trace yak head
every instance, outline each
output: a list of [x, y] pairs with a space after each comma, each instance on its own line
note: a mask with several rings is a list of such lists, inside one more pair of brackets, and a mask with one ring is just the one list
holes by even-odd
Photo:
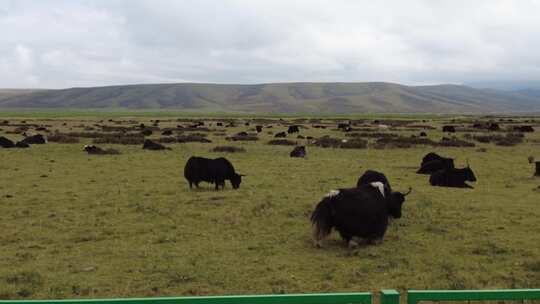
[[239, 174], [234, 173], [231, 178], [230, 180], [232, 185], [233, 189], [238, 189], [240, 186], [242, 180], [242, 176], [246, 176], [245, 175]]
[[405, 201], [405, 197], [411, 193], [412, 189], [411, 187], [410, 187], [407, 193], [393, 192], [390, 195], [390, 197], [388, 201], [389, 203], [389, 208], [388, 210], [390, 215], [394, 218], [401, 218], [401, 211], [402, 205]]
[[470, 167], [468, 160], [467, 161], [467, 167], [463, 169], [462, 170], [462, 175], [465, 181], [475, 182], [477, 181], [476, 177], [474, 173]]

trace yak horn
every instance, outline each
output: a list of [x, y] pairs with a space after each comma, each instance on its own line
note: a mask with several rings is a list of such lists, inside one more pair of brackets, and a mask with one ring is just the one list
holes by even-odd
[[409, 187], [409, 189], [407, 193], [403, 194], [403, 196], [405, 196], [409, 195], [412, 191], [412, 187]]

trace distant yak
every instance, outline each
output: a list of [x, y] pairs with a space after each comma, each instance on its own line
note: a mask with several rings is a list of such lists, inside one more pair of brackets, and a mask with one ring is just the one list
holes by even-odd
[[302, 158], [306, 157], [307, 153], [305, 147], [306, 146], [296, 146], [290, 153], [290, 157], [297, 157]]
[[291, 134], [294, 133], [298, 133], [299, 131], [299, 127], [296, 125], [292, 125], [288, 127], [287, 133]]
[[452, 133], [456, 132], [455, 127], [450, 125], [447, 125], [443, 126], [442, 130], [443, 132]]

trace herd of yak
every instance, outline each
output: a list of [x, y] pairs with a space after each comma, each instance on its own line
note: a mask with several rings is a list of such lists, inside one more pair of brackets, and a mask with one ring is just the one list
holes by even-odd
[[[355, 237], [364, 239], [369, 244], [380, 242], [385, 234], [390, 218], [401, 218], [401, 206], [405, 201], [405, 197], [413, 190], [410, 187], [407, 193], [393, 191], [387, 178], [383, 173], [368, 169], [359, 179], [355, 188], [346, 188], [330, 191], [316, 207], [311, 217], [314, 243], [318, 247], [322, 246], [322, 240], [331, 233], [332, 229], [336, 230], [347, 244]], [[222, 157], [214, 159], [194, 156], [188, 159], [184, 169], [184, 176], [192, 189], [193, 183], [197, 188], [202, 181], [215, 184], [215, 189], [223, 188], [226, 180], [229, 180], [234, 189], [239, 189], [243, 175], [237, 173], [230, 161]], [[423, 157], [418, 174], [430, 174], [430, 184], [434, 186], [473, 188], [465, 182], [476, 182], [476, 177], [468, 164], [466, 168], [454, 168], [454, 159], [444, 157], [432, 152]], [[296, 147], [291, 153], [300, 151], [305, 154], [305, 147]]]
[[[322, 242], [334, 229], [349, 246], [354, 238], [360, 238], [371, 244], [382, 241], [391, 218], [400, 218], [402, 206], [406, 197], [412, 191], [412, 187], [405, 193], [393, 191], [387, 178], [383, 173], [371, 170], [367, 170], [358, 180], [356, 187], [352, 188], [342, 188], [330, 191], [316, 206], [310, 218], [313, 230], [314, 243], [318, 247], [322, 246]], [[193, 156], [188, 159], [184, 169], [184, 176], [188, 182], [190, 189], [195, 185], [198, 189], [200, 181], [215, 184], [215, 189], [224, 188], [226, 180], [230, 181], [233, 189], [238, 189], [245, 175], [237, 173], [231, 162], [223, 157], [212, 159], [201, 157]], [[453, 159], [441, 156], [432, 152], [424, 156], [419, 168], [416, 173], [430, 175], [429, 182], [432, 186], [467, 188], [473, 188], [466, 182], [476, 182], [476, 176], [468, 164], [466, 168], [455, 168]], [[45, 138], [40, 134], [32, 136], [28, 136], [16, 143], [4, 137], [0, 137], [0, 147], [7, 148], [25, 148], [32, 144], [41, 144], [46, 142]], [[94, 145], [85, 145], [83, 150], [90, 154], [118, 154], [118, 150], [110, 149], [103, 149]], [[163, 150], [168, 148], [156, 142], [146, 139], [143, 144], [143, 149], [154, 150]], [[306, 146], [296, 146], [290, 153], [290, 157], [306, 157]], [[518, 126], [520, 132], [534, 132], [531, 126]], [[287, 133], [299, 133], [298, 125], [288, 127]], [[443, 126], [443, 132], [451, 133], [455, 132], [454, 126]], [[339, 124], [337, 128], [347, 132], [350, 128], [350, 124]], [[499, 129], [498, 123], [488, 125], [488, 130], [495, 131]], [[286, 132], [278, 132], [273, 137], [286, 137]], [[257, 133], [262, 132], [262, 126], [256, 126]]]

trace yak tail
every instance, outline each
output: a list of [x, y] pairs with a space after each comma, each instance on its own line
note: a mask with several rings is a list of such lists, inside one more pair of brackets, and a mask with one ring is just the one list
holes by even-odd
[[312, 234], [314, 243], [316, 247], [322, 247], [322, 241], [331, 233], [333, 225], [331, 220], [332, 214], [332, 205], [333, 197], [326, 197], [320, 202], [319, 202], [311, 216], [312, 230]]

